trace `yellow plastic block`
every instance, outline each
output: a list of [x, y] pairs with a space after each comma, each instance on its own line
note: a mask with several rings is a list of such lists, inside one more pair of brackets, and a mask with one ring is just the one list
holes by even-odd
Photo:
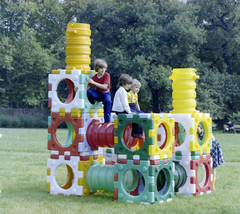
[[[154, 145], [149, 145], [149, 156], [154, 156], [159, 155], [160, 157], [160, 159], [162, 159], [167, 156], [167, 158], [172, 158], [172, 146], [175, 140], [175, 138], [173, 134], [173, 129], [175, 126], [175, 122], [174, 118], [171, 117], [171, 114], [153, 114], [152, 113], [151, 118], [154, 119], [154, 129], [150, 130], [149, 131], [149, 137], [153, 137], [154, 139]], [[158, 129], [161, 124], [164, 125], [164, 126], [166, 130], [166, 142], [164, 148], [161, 149], [158, 145], [157, 137], [158, 133]]]
[[118, 119], [116, 117], [114, 120], [114, 129], [118, 129]]
[[114, 136], [114, 144], [118, 144], [118, 136]]
[[57, 69], [59, 70], [52, 70], [52, 74], [60, 74], [60, 70], [62, 69]]
[[[198, 151], [200, 152], [200, 155], [203, 155], [203, 151], [207, 152], [206, 153], [206, 154], [210, 154], [211, 145], [212, 135], [211, 130], [212, 122], [212, 118], [208, 115], [210, 114], [198, 113], [192, 113], [192, 118], [194, 118], [194, 127], [189, 130], [191, 134], [195, 136], [195, 140], [194, 142], [190, 142], [190, 150], [191, 152]], [[199, 144], [197, 136], [197, 128], [199, 124], [200, 122], [204, 127], [204, 135], [205, 137], [203, 142], [201, 142], [202, 145]]]
[[103, 109], [98, 109], [98, 117], [103, 117], [104, 113], [103, 115], [104, 111]]
[[[72, 74], [72, 71], [70, 70], [66, 70], [66, 72], [64, 73], [68, 74]], [[75, 70], [74, 67], [73, 70]]]
[[65, 108], [59, 108], [59, 116], [61, 117], [65, 117]]
[[91, 118], [94, 117], [94, 109], [90, 109], [89, 113]]
[[[79, 186], [83, 186], [83, 196], [89, 195], [90, 191], [90, 190], [87, 185], [86, 182], [85, 178], [86, 176], [87, 171], [90, 165], [92, 164], [93, 160], [93, 156], [89, 156], [89, 160], [85, 161], [79, 161], [78, 164], [78, 171], [83, 171], [83, 178], [79, 178], [78, 180], [78, 184]], [[101, 165], [102, 163], [103, 165], [103, 155], [98, 155], [98, 158], [94, 160], [97, 161], [99, 161]]]
[[50, 182], [47, 182], [47, 192], [51, 193], [50, 192]]
[[173, 80], [172, 87], [173, 91], [172, 96], [173, 100], [172, 104], [174, 109], [169, 113], [179, 114], [177, 113], [183, 114], [181, 113], [185, 114], [197, 112], [195, 108], [196, 106], [196, 99], [195, 101], [196, 95], [196, 91], [195, 93], [196, 85], [195, 80], [199, 78], [200, 77], [195, 74], [196, 70], [193, 68], [183, 68], [179, 69], [173, 69], [172, 72], [173, 73], [171, 77], [168, 78]]
[[81, 109], [73, 108], [71, 110], [71, 117], [78, 117], [78, 118], [82, 116], [82, 110]]
[[83, 70], [82, 69], [81, 74], [87, 74], [87, 75], [91, 74], [91, 71], [89, 70]]
[[91, 43], [90, 35], [91, 35], [90, 25], [88, 24], [76, 23], [69, 23], [66, 31], [67, 37], [66, 42], [67, 46], [66, 51], [67, 56], [65, 61], [67, 65], [66, 68], [67, 71], [75, 70], [79, 70], [86, 71], [83, 73], [87, 73], [90, 74], [90, 65], [91, 61], [90, 57], [91, 51], [90, 47]]
[[51, 174], [51, 169], [49, 167], [47, 170], [47, 175], [50, 176]]

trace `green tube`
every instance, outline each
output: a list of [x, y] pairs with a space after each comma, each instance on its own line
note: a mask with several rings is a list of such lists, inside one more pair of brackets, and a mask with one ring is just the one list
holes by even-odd
[[175, 192], [178, 192], [178, 189], [184, 185], [187, 179], [187, 175], [185, 169], [178, 163], [180, 162], [175, 162], [174, 160], [175, 164]]
[[110, 191], [114, 191], [114, 166], [112, 165], [100, 165], [100, 162], [96, 161], [93, 161], [93, 163], [88, 169], [86, 175], [86, 181], [87, 185], [91, 192], [96, 192], [96, 190], [103, 190]]

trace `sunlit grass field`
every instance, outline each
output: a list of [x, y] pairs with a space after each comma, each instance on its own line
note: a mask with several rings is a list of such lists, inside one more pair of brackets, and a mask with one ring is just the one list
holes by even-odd
[[[219, 131], [213, 133], [215, 137], [219, 142], [222, 148], [226, 161], [217, 170], [216, 189], [209, 194], [195, 197], [193, 196], [175, 195], [172, 201], [159, 204], [147, 205], [127, 203], [114, 200], [113, 192], [105, 192], [101, 194], [82, 197], [78, 197], [51, 195], [46, 191], [47, 165], [47, 161], [51, 154], [47, 149], [47, 129], [0, 129], [0, 214], [11, 213], [32, 213], [93, 213], [192, 213], [239, 213], [240, 207], [239, 199], [240, 193], [240, 181], [239, 177], [240, 165], [240, 134], [225, 134]], [[58, 138], [66, 139], [66, 130], [58, 130]], [[59, 183], [65, 182], [63, 177], [56, 175]], [[62, 170], [66, 170], [65, 168], [60, 170], [60, 175]]]

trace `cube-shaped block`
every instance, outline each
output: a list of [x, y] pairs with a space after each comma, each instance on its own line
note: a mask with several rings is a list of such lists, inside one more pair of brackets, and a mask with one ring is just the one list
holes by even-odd
[[[58, 159], [48, 159], [47, 168], [48, 166], [47, 175], [47, 191], [51, 194], [58, 195], [56, 194], [67, 195], [75, 195], [79, 196], [83, 195], [83, 186], [79, 185], [78, 184], [78, 179], [84, 178], [83, 177], [83, 172], [78, 170], [78, 163], [80, 159], [77, 157], [71, 156], [70, 160], [65, 160], [64, 156], [60, 155]], [[56, 175], [57, 169], [62, 165], [66, 165], [66, 180], [64, 184], [62, 185], [57, 183], [56, 179]]]

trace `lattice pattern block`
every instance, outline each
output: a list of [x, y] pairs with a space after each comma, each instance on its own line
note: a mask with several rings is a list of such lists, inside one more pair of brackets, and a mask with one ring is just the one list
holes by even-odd
[[[59, 151], [59, 155], [64, 155], [64, 152], [69, 151], [71, 156], [79, 156], [78, 147], [78, 143], [84, 141], [84, 136], [83, 134], [79, 134], [79, 128], [83, 128], [84, 126], [84, 118], [72, 118], [70, 114], [71, 113], [67, 113], [66, 112], [65, 117], [60, 117], [58, 113], [53, 112], [51, 118], [51, 126], [48, 127], [48, 149], [51, 150], [55, 150]], [[68, 136], [66, 142], [63, 144], [59, 143], [56, 133], [59, 125], [59, 124], [63, 122], [67, 123], [68, 129]]]
[[183, 156], [182, 155], [181, 160], [177, 160], [179, 163], [184, 169], [187, 175], [187, 178], [185, 183], [180, 187], [176, 193], [179, 194], [195, 194], [196, 192], [196, 184], [192, 183], [191, 182], [190, 178], [196, 176], [196, 171], [190, 168], [191, 160], [191, 156]]
[[[173, 114], [173, 116], [175, 120], [175, 152], [177, 155], [184, 156], [194, 156], [198, 155], [209, 154], [210, 153], [211, 143], [212, 134], [211, 133], [211, 125], [212, 121], [208, 114], [198, 113], [195, 113], [191, 114]], [[204, 128], [204, 137], [202, 141], [199, 141], [197, 135], [197, 128], [200, 123]]]
[[[118, 114], [118, 119], [115, 119], [114, 124], [114, 144], [115, 154], [123, 154], [127, 155], [127, 159], [133, 160], [133, 156], [135, 155], [139, 155], [141, 160], [149, 160], [149, 145], [154, 145], [154, 139], [152, 129], [154, 129], [154, 120], [150, 118], [152, 114], [120, 114], [119, 116]], [[137, 150], [131, 150], [131, 149], [127, 147], [126, 142], [125, 144], [124, 139], [123, 135], [126, 128], [130, 123], [135, 123], [141, 126], [145, 134], [145, 140], [142, 146]]]
[[[176, 193], [179, 194], [184, 194], [201, 195], [205, 193], [210, 193], [212, 189], [212, 174], [211, 159], [210, 154], [206, 154], [208, 155], [201, 155], [199, 159], [197, 160], [193, 160], [192, 161], [191, 156], [183, 156], [179, 159], [177, 160], [179, 163], [184, 169], [187, 175], [187, 178], [185, 184], [180, 187], [177, 191]], [[198, 174], [200, 165], [204, 170], [204, 177], [200, 182], [198, 181], [201, 177], [200, 176], [198, 180]]]
[[[153, 145], [149, 145], [149, 155], [152, 156], [159, 155], [160, 157], [160, 159], [169, 158], [167, 159], [172, 158], [172, 154], [174, 150], [173, 148], [175, 139], [173, 133], [174, 135], [174, 125], [175, 127], [174, 119], [171, 114], [152, 114], [151, 117], [154, 121], [154, 129], [153, 129], [149, 131], [150, 137], [153, 137], [154, 139], [154, 143]], [[165, 138], [161, 145], [158, 144], [158, 131], [160, 126], [163, 126], [164, 128], [165, 133]]]
[[[47, 168], [48, 166], [47, 173], [47, 191], [51, 194], [58, 195], [56, 194], [65, 195], [75, 195], [79, 196], [83, 195], [83, 186], [79, 185], [77, 180], [83, 178], [83, 172], [78, 170], [78, 163], [80, 159], [77, 157], [71, 156], [70, 160], [65, 160], [64, 156], [60, 154], [59, 159], [48, 159]], [[56, 172], [59, 166], [63, 165], [63, 164], [67, 166], [67, 178], [65, 182], [62, 186], [59, 186], [56, 180]]]
[[[201, 195], [205, 194], [210, 193], [213, 188], [212, 179], [213, 181], [212, 168], [212, 163], [210, 154], [206, 154], [208, 155], [201, 155], [199, 160], [191, 160], [190, 168], [196, 172], [196, 175], [191, 177], [190, 180], [191, 183], [196, 185], [196, 191], [194, 195]], [[204, 177], [200, 183], [198, 177], [199, 167], [203, 167], [204, 171]]]
[[[127, 160], [127, 164], [122, 164], [116, 163], [114, 166], [115, 173], [114, 178], [114, 198], [122, 201], [140, 203], [146, 204], [153, 203], [158, 203], [164, 201], [171, 201], [172, 197], [174, 197], [174, 179], [173, 172], [174, 172], [172, 160], [170, 158], [168, 163], [164, 164], [162, 159], [160, 165], [151, 165], [149, 160], [140, 160], [140, 164], [134, 164], [134, 160]], [[138, 187], [138, 195], [130, 194]]]
[[[206, 154], [210, 154], [211, 147], [212, 143], [212, 128], [211, 130], [212, 123], [212, 119], [209, 114], [199, 113], [193, 113], [192, 116], [194, 118], [194, 122], [195, 122], [194, 128], [190, 129], [190, 133], [195, 135], [195, 140], [194, 142], [190, 142], [190, 150], [193, 152], [200, 152], [200, 155]], [[204, 134], [204, 138], [202, 140], [198, 140], [197, 135], [197, 128], [200, 123], [203, 127]]]
[[[64, 109], [66, 113], [70, 113], [72, 108], [73, 109], [77, 109], [75, 108], [83, 109], [84, 107], [84, 99], [78, 98], [80, 97], [76, 95], [81, 91], [85, 91], [87, 90], [83, 87], [84, 86], [79, 84], [79, 77], [82, 71], [78, 70], [72, 70], [71, 73], [67, 73], [66, 70], [56, 70], [51, 72], [53, 73], [49, 75], [49, 85], [48, 89], [49, 89], [48, 93], [49, 103], [49, 108], [51, 108], [52, 112], [60, 112], [60, 109]], [[61, 102], [58, 97], [57, 90], [59, 83], [63, 80], [67, 81], [69, 92], [68, 97], [65, 103]], [[77, 87], [78, 89], [75, 96], [74, 88]]]
[[[151, 165], [149, 168], [149, 175], [153, 175], [155, 180], [155, 185], [153, 185], [155, 194], [155, 203], [166, 201], [168, 202], [171, 201], [174, 196], [174, 164], [171, 159], [167, 159], [166, 161], [162, 160], [160, 160], [160, 164], [158, 165]], [[139, 180], [138, 193], [139, 195], [143, 192], [146, 187], [145, 182], [141, 173], [139, 173]]]

